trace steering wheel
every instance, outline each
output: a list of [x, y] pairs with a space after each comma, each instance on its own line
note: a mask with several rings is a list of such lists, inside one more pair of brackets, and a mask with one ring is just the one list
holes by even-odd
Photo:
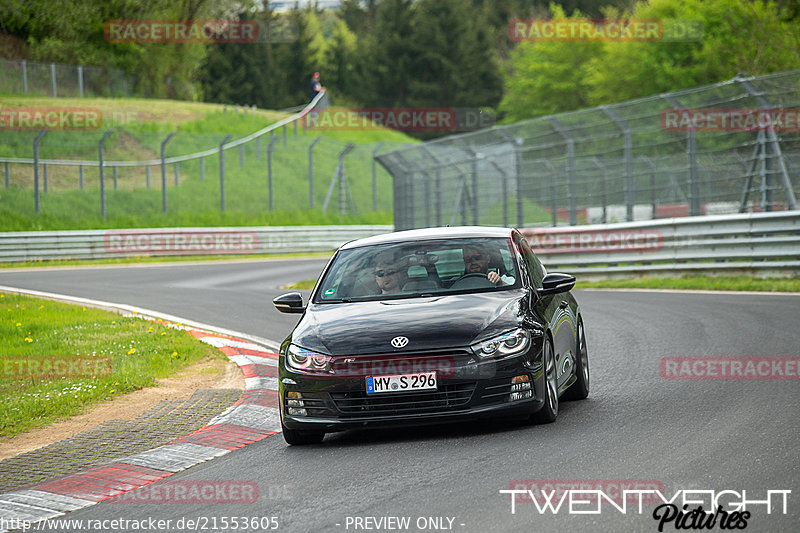
[[495, 285], [488, 280], [487, 274], [476, 272], [471, 273], [467, 273], [459, 278], [451, 285], [450, 289], [480, 288], [494, 287]]

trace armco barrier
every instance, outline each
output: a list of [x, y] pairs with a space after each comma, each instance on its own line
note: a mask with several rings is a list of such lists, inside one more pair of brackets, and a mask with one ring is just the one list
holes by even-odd
[[[588, 277], [629, 277], [633, 275], [665, 275], [692, 272], [723, 273], [747, 273], [761, 275], [797, 275], [800, 271], [800, 210], [766, 213], [678, 218], [632, 223], [522, 229], [534, 250], [550, 271], [560, 270]], [[323, 251], [332, 251], [346, 241], [392, 231], [392, 226], [292, 226], [285, 227], [172, 228], [0, 233], [0, 262], [28, 261], [56, 259], [95, 259], [119, 257], [186, 255], [231, 255]]]
[[677, 218], [631, 223], [527, 229], [523, 230], [535, 252], [550, 271], [561, 270], [571, 273], [601, 277], [629, 277], [635, 275], [665, 275], [692, 272], [725, 273], [754, 273], [758, 275], [794, 275], [800, 272], [800, 210], [767, 213]]
[[121, 257], [187, 255], [233, 255], [325, 251], [332, 251], [347, 241], [392, 231], [392, 226], [292, 226], [284, 227], [173, 228], [109, 230], [49, 231], [0, 233], [0, 262], [30, 261], [60, 259], [99, 259]]

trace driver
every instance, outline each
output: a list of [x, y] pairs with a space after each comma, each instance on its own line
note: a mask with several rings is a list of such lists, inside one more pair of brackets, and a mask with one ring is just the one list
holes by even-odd
[[490, 282], [494, 285], [502, 286], [515, 283], [515, 279], [508, 276], [501, 276], [495, 269], [489, 270], [490, 255], [486, 249], [480, 245], [468, 245], [462, 249], [465, 266], [465, 274], [476, 273], [485, 274]]

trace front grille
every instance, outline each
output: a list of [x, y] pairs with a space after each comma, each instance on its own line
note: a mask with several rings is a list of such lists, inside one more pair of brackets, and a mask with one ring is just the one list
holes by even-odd
[[352, 356], [337, 356], [333, 358], [331, 365], [334, 374], [344, 376], [357, 376], [388, 375], [436, 371], [439, 376], [448, 377], [459, 368], [471, 362], [473, 358], [471, 354], [464, 350], [447, 350], [449, 351], [422, 353], [408, 353], [398, 352], [386, 354], [379, 354]]
[[462, 409], [469, 403], [476, 386], [475, 382], [457, 384], [442, 385], [438, 391], [422, 392], [384, 393], [373, 395], [367, 395], [364, 391], [340, 393], [331, 393], [331, 397], [337, 409], [345, 416], [374, 416], [408, 414], [418, 414], [436, 412], [444, 412]]

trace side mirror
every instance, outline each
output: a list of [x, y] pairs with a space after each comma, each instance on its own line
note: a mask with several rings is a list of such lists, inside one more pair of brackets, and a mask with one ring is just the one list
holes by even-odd
[[576, 278], [572, 275], [561, 273], [550, 273], [545, 275], [542, 281], [542, 288], [537, 290], [538, 296], [544, 296], [557, 294], [566, 292], [572, 289], [576, 282]]
[[273, 303], [277, 310], [284, 313], [303, 313], [305, 309], [305, 305], [303, 303], [302, 294], [295, 292], [279, 296], [273, 299]]

